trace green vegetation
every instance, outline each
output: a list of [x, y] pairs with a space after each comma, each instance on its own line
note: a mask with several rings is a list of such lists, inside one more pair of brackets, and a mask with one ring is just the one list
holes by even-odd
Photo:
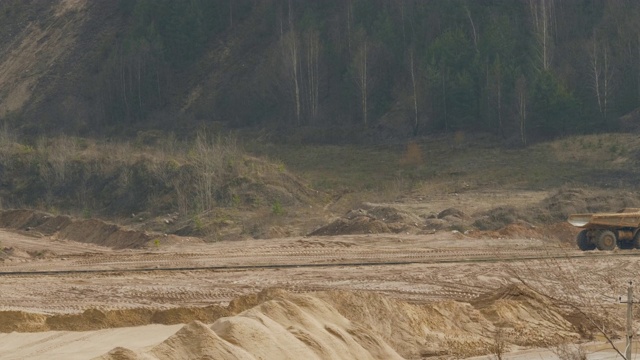
[[259, 184], [279, 184], [290, 175], [282, 172], [279, 165], [271, 164], [257, 158], [247, 157], [233, 138], [211, 137], [201, 134], [188, 142], [176, 142], [170, 148], [166, 146], [171, 137], [164, 139], [154, 146], [134, 145], [130, 143], [103, 142], [65, 137], [38, 140], [36, 146], [21, 144], [15, 141], [16, 137], [9, 132], [0, 132], [0, 169], [3, 181], [0, 196], [3, 206], [28, 206], [65, 212], [74, 211], [84, 218], [102, 215], [128, 215], [150, 210], [154, 214], [178, 212], [185, 217], [193, 217], [195, 226], [201, 229], [205, 225], [199, 215], [220, 207], [240, 208], [252, 200], [250, 206], [257, 204], [270, 204], [279, 199], [280, 194], [270, 194], [268, 199], [261, 199], [262, 194], [252, 189]]
[[249, 155], [243, 151], [239, 140], [202, 137], [168, 146], [171, 137], [160, 140], [156, 146], [137, 145], [70, 138], [57, 138], [39, 141], [33, 146], [11, 142], [16, 138], [8, 132], [0, 144], [0, 170], [3, 176], [0, 198], [3, 207], [31, 207], [84, 217], [108, 217], [147, 226], [166, 233], [193, 234], [221, 239], [241, 233], [265, 237], [275, 223], [284, 228], [287, 223], [322, 217], [325, 211], [344, 211], [365, 202], [388, 202], [403, 198], [420, 199], [425, 196], [497, 189], [541, 189], [590, 186], [622, 188], [636, 186], [639, 171], [635, 165], [640, 148], [635, 135], [613, 134], [571, 136], [552, 142], [540, 143], [523, 148], [506, 149], [498, 143], [496, 136], [456, 134], [425, 138], [402, 145], [369, 147], [327, 145], [299, 146], [252, 142], [249, 151], [280, 160], [271, 162]]
[[[552, 142], [542, 143], [523, 148], [505, 149], [494, 136], [468, 136], [458, 135], [433, 137], [405, 145], [368, 147], [344, 146], [254, 146], [254, 151], [265, 153], [286, 163], [288, 168], [304, 177], [314, 188], [328, 192], [347, 193], [370, 193], [370, 199], [409, 193], [454, 192], [485, 188], [510, 187], [539, 189], [562, 186], [567, 184], [582, 185], [625, 185], [635, 185], [634, 175], [640, 171], [634, 164], [633, 154], [640, 152], [640, 146], [635, 135], [613, 134], [574, 136]], [[406, 162], [407, 157], [413, 147], [418, 146], [422, 155], [420, 162]]]
[[[32, 136], [50, 130], [97, 135], [133, 135], [140, 130], [177, 130], [190, 137], [201, 124], [210, 129], [256, 127], [291, 144], [327, 143], [340, 144], [459, 131], [490, 133], [518, 145], [574, 134], [604, 132], [618, 129], [617, 119], [640, 106], [640, 67], [637, 17], [640, 13], [640, 2], [556, 1], [418, 1], [354, 0], [300, 1], [200, 0], [120, 0], [64, 16], [87, 16], [92, 29], [67, 51], [73, 62], [73, 79], [63, 80], [71, 60], [47, 68], [48, 88], [38, 88], [38, 101], [29, 102], [23, 109], [4, 115], [2, 120]], [[0, 31], [12, 35], [30, 12], [54, 13], [53, 4], [11, 1], [0, 4], [0, 15], [7, 17], [0, 25]], [[66, 31], [53, 15], [38, 17], [43, 29]], [[9, 53], [14, 40], [0, 40], [2, 53]]]
[[272, 213], [273, 214], [277, 216], [281, 216], [285, 214], [285, 212], [280, 202], [276, 200], [273, 204], [271, 209]]

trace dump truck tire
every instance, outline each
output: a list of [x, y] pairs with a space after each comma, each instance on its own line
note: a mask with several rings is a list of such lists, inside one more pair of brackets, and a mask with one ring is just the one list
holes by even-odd
[[577, 236], [577, 244], [580, 250], [585, 251], [594, 250], [596, 247], [596, 245], [592, 243], [588, 237], [588, 230], [582, 230]]
[[597, 249], [605, 251], [610, 250], [614, 250], [616, 246], [617, 240], [615, 233], [611, 231], [607, 230], [603, 230], [598, 232], [595, 238], [595, 242]]

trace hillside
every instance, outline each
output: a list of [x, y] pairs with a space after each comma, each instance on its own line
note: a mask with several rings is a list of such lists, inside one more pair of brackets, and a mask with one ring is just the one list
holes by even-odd
[[[613, 211], [623, 207], [638, 207], [640, 199], [636, 193], [640, 148], [635, 135], [612, 134], [575, 136], [523, 148], [505, 149], [492, 137], [472, 136], [439, 136], [390, 146], [278, 145], [263, 140], [246, 142], [232, 137], [211, 137], [201, 134], [187, 141], [166, 137], [139, 137], [134, 141], [101, 141], [70, 137], [42, 138], [33, 146], [20, 142], [16, 135], [6, 131], [0, 133], [0, 202], [4, 209], [29, 208], [47, 212], [50, 216], [69, 215], [87, 219], [97, 217], [140, 230], [168, 234], [201, 236], [210, 241], [293, 236], [308, 234], [325, 235], [368, 233], [428, 232], [435, 229], [466, 230], [498, 230], [508, 225], [542, 226], [537, 233], [546, 234], [545, 226], [564, 221], [571, 212]], [[42, 225], [37, 222], [3, 225], [23, 229]], [[557, 236], [568, 242], [574, 235], [563, 232]]]
[[225, 0], [93, 0], [26, 1], [8, 0], [0, 3], [0, 118], [2, 124], [29, 136], [57, 133], [98, 137], [134, 136], [142, 130], [159, 130], [185, 136], [200, 128], [259, 128], [287, 142], [349, 143], [457, 131], [490, 132], [514, 145], [579, 132], [637, 128], [639, 68], [637, 16], [640, 6], [634, 2], [518, 2], [338, 0], [320, 2]]

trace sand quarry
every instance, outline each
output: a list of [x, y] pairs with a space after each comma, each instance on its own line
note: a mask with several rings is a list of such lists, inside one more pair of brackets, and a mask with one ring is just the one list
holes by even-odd
[[[394, 208], [367, 203], [305, 236], [206, 243], [194, 237], [166, 236], [127, 229], [97, 220], [86, 220], [22, 210], [0, 211], [0, 294], [0, 359], [416, 359], [487, 358], [503, 351], [518, 359], [558, 358], [562, 344], [581, 344], [593, 359], [616, 358], [608, 346], [596, 326], [604, 328], [618, 346], [623, 346], [624, 307], [616, 297], [626, 293], [626, 282], [636, 277], [640, 266], [640, 250], [625, 250], [580, 252], [573, 243], [576, 230], [561, 221], [540, 227], [518, 220], [494, 230], [458, 231], [444, 225], [497, 220], [486, 213], [474, 217], [433, 200], [432, 207], [422, 212], [415, 210], [425, 202], [405, 203]], [[548, 194], [528, 194], [544, 201]]]

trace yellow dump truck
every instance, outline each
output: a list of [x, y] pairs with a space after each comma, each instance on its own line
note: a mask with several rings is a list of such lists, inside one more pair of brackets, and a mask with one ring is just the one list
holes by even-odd
[[577, 235], [577, 244], [580, 249], [584, 251], [597, 249], [602, 250], [613, 250], [617, 247], [621, 249], [640, 249], [640, 208], [626, 208], [614, 213], [602, 213], [576, 214], [570, 215], [568, 221], [570, 224], [584, 229]]

